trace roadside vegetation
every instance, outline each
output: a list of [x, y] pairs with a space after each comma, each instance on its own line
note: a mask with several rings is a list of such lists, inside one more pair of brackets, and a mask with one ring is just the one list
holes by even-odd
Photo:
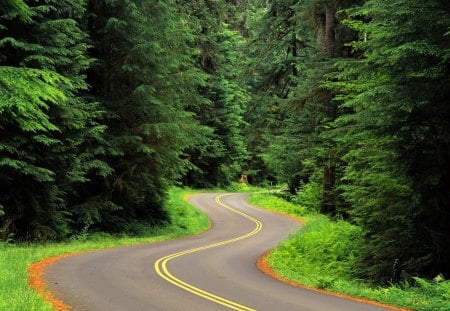
[[450, 281], [438, 276], [432, 281], [410, 276], [408, 280], [398, 284], [383, 286], [375, 286], [357, 278], [354, 273], [357, 258], [363, 250], [365, 245], [361, 228], [343, 220], [332, 220], [328, 217], [319, 214], [313, 210], [285, 200], [275, 194], [261, 193], [255, 193], [249, 197], [250, 203], [263, 208], [303, 218], [306, 222], [305, 226], [287, 240], [281, 243], [278, 248], [272, 251], [267, 259], [269, 264], [275, 272], [283, 277], [301, 284], [325, 290], [349, 295], [416, 310], [442, 311], [450, 310]]
[[183, 197], [196, 192], [188, 189], [171, 188], [169, 192], [169, 197], [166, 210], [169, 215], [170, 223], [156, 227], [147, 226], [143, 224], [136, 226], [126, 234], [115, 235], [101, 232], [93, 233], [82, 233], [74, 236], [66, 242], [54, 243], [26, 243], [20, 244], [0, 243], [0, 310], [53, 310], [51, 306], [43, 300], [41, 296], [28, 286], [28, 269], [31, 264], [48, 257], [64, 254], [129, 245], [159, 241], [195, 234], [205, 230], [209, 227], [209, 221], [205, 215], [190, 205]]

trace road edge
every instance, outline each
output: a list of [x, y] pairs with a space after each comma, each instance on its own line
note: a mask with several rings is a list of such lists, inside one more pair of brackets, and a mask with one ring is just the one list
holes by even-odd
[[[383, 307], [390, 310], [399, 311], [412, 311], [414, 310], [399, 307], [371, 300], [339, 293], [329, 291], [309, 286], [304, 285], [300, 283], [288, 279], [276, 273], [268, 263], [267, 259], [271, 251], [268, 251], [259, 257], [256, 263], [256, 267], [262, 272], [267, 275], [277, 280], [289, 285], [309, 290], [336, 297], [348, 300], [355, 301], [367, 304]], [[298, 222], [303, 225], [306, 225], [306, 220], [300, 217], [272, 210], [255, 205], [250, 203], [247, 197], [247, 203], [259, 209], [273, 213], [290, 218]]]
[[375, 301], [343, 294], [333, 292], [304, 285], [294, 281], [290, 280], [279, 275], [275, 273], [267, 261], [267, 257], [270, 255], [270, 251], [260, 256], [256, 264], [257, 268], [265, 274], [277, 280], [290, 285], [293, 286], [332, 296], [349, 300], [377, 306], [396, 311], [412, 311], [411, 309], [407, 309], [390, 305]]
[[67, 311], [71, 310], [71, 307], [67, 305], [61, 300], [56, 297], [48, 288], [47, 284], [44, 279], [45, 273], [46, 268], [57, 261], [64, 258], [73, 256], [80, 253], [68, 253], [45, 258], [44, 259], [34, 263], [28, 268], [28, 285], [37, 293], [47, 302], [52, 306], [54, 310], [61, 311]]
[[[166, 240], [146, 242], [141, 243], [117, 246], [110, 247], [99, 249], [92, 249], [79, 252], [75, 252], [57, 255], [45, 258], [31, 264], [27, 271], [28, 277], [28, 285], [39, 295], [57, 311], [68, 311], [72, 310], [71, 306], [66, 304], [49, 290], [48, 286], [44, 279], [46, 270], [49, 266], [62, 259], [91, 252], [117, 248], [134, 246], [148, 244], [152, 244], [182, 239], [196, 236], [204, 233], [211, 229], [212, 223], [208, 217], [208, 225], [206, 229], [194, 234], [188, 235]], [[204, 192], [200, 193], [195, 193], [183, 195], [183, 200], [188, 201], [192, 196], [204, 194]], [[191, 204], [190, 203], [195, 209], [196, 207]]]

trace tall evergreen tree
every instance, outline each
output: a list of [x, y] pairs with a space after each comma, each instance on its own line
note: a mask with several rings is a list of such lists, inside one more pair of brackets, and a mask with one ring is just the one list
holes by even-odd
[[330, 215], [342, 211], [342, 203], [339, 197], [337, 189], [342, 174], [340, 158], [345, 150], [330, 138], [329, 132], [331, 123], [335, 120], [339, 113], [332, 89], [327, 86], [331, 74], [335, 71], [334, 65], [337, 60], [354, 56], [351, 51], [346, 45], [354, 38], [355, 32], [342, 25], [341, 20], [344, 15], [338, 16], [337, 12], [361, 1], [355, 0], [318, 0], [316, 1], [300, 1], [293, 7], [296, 13], [295, 19], [302, 21], [304, 33], [307, 39], [307, 46], [313, 47], [306, 50], [307, 54], [301, 61], [303, 74], [300, 78], [289, 99], [287, 105], [296, 117], [291, 123], [296, 123], [286, 128], [293, 128], [298, 134], [301, 157], [306, 176], [311, 173], [315, 183], [320, 183], [322, 187], [319, 211]]
[[390, 1], [369, 0], [360, 8], [347, 11], [351, 16], [347, 23], [360, 32], [360, 39], [352, 45], [363, 54], [359, 60], [341, 63], [337, 86], [341, 93], [341, 109], [346, 112], [337, 122], [336, 142], [347, 145], [350, 151], [343, 157], [346, 162], [344, 196], [352, 204], [352, 214], [366, 230], [367, 248], [360, 264], [363, 274], [377, 280], [386, 281], [397, 281], [402, 270], [415, 274], [424, 273], [433, 276], [438, 273], [449, 273], [449, 190], [449, 126], [449, 48], [448, 31], [450, 27], [450, 8], [447, 1], [433, 0], [424, 2], [413, 0]]
[[[281, 182], [287, 182], [293, 193], [298, 185], [298, 167], [300, 162], [291, 147], [295, 148], [291, 138], [283, 134], [283, 129], [288, 120], [289, 112], [284, 110], [283, 106], [299, 74], [297, 62], [299, 50], [302, 46], [302, 39], [299, 35], [300, 31], [298, 22], [293, 19], [294, 13], [292, 7], [297, 1], [269, 1], [263, 4], [256, 1], [254, 5], [257, 11], [252, 20], [248, 20], [249, 25], [253, 25], [254, 31], [250, 32], [249, 45], [250, 62], [249, 83], [254, 89], [254, 97], [248, 108], [246, 118], [252, 126], [248, 128], [247, 137], [249, 146], [253, 154], [251, 160], [248, 164], [256, 179], [261, 179], [265, 174], [268, 178], [272, 171]], [[270, 170], [261, 169], [265, 163]], [[288, 144], [286, 139], [291, 140]]]
[[91, 61], [86, 55], [87, 39], [79, 24], [84, 12], [84, 1], [73, 4], [68, 1], [34, 1], [27, 4], [21, 1], [10, 1], [2, 9], [2, 26], [0, 30], [1, 98], [1, 148], [2, 158], [0, 167], [1, 201], [4, 211], [2, 221], [5, 234], [17, 233], [19, 238], [54, 238], [63, 236], [69, 232], [72, 212], [69, 207], [70, 194], [77, 185], [86, 181], [88, 173], [93, 170], [106, 175], [109, 169], [103, 162], [97, 161], [95, 155], [89, 151], [89, 142], [101, 140], [103, 127], [98, 125], [96, 118], [101, 114], [95, 104], [90, 104], [83, 100], [81, 94], [87, 88], [83, 74]]
[[263, 156], [267, 165], [275, 171], [279, 181], [287, 182], [291, 193], [296, 193], [301, 186], [310, 183], [316, 191], [316, 197], [321, 199], [314, 205], [324, 213], [335, 214], [340, 201], [335, 187], [341, 173], [339, 155], [342, 151], [329, 137], [330, 122], [334, 120], [338, 113], [332, 90], [327, 87], [328, 75], [334, 71], [333, 66], [338, 58], [351, 56], [350, 49], [344, 45], [351, 40], [354, 33], [341, 25], [336, 12], [359, 1], [294, 1], [269, 1], [265, 14], [256, 26], [259, 30], [254, 38], [255, 62], [253, 66], [257, 71], [260, 78], [255, 84], [257, 93], [256, 102], [265, 104], [265, 113], [260, 116], [260, 124], [267, 124], [270, 129], [266, 141], [270, 141], [264, 149]]
[[246, 88], [239, 84], [236, 66], [239, 60], [238, 50], [241, 44], [240, 37], [236, 31], [232, 31], [224, 22], [227, 18], [227, 10], [222, 1], [206, 1], [200, 0], [182, 4], [185, 14], [189, 16], [191, 28], [197, 30], [194, 34], [196, 38], [195, 47], [199, 52], [197, 59], [197, 66], [200, 70], [208, 75], [206, 82], [199, 90], [200, 94], [207, 100], [202, 104], [191, 107], [191, 111], [196, 113], [198, 121], [212, 130], [203, 143], [196, 146], [189, 151], [189, 158], [193, 166], [184, 179], [185, 184], [198, 187], [205, 187], [217, 185], [226, 185], [233, 180], [237, 180], [242, 169], [241, 164], [247, 156], [242, 131], [245, 124], [243, 118], [243, 110], [247, 100]]
[[105, 206], [113, 206], [113, 212], [106, 208], [99, 216], [103, 219], [102, 228], [121, 230], [131, 221], [136, 220], [157, 221], [165, 218], [162, 208], [168, 184], [181, 176], [189, 165], [183, 158], [185, 149], [194, 145], [203, 133], [204, 129], [193, 119], [192, 113], [186, 112], [186, 108], [190, 103], [199, 101], [196, 88], [203, 83], [203, 75], [192, 66], [192, 55], [194, 51], [187, 45], [192, 39], [186, 25], [186, 21], [179, 16], [172, 1], [161, 2], [154, 0], [141, 1], [118, 0], [114, 1], [89, 1], [89, 29], [94, 45], [93, 56], [98, 60], [89, 72], [88, 80], [93, 89], [96, 99], [104, 104], [108, 112], [108, 127], [107, 136], [113, 147], [113, 153], [106, 159], [114, 170], [114, 174], [101, 182], [100, 192]]

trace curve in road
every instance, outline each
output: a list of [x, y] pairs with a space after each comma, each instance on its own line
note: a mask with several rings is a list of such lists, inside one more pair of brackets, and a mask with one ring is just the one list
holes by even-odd
[[113, 311], [118, 310], [167, 310], [174, 311], [231, 310], [293, 310], [310, 311], [317, 310], [374, 311], [387, 310], [382, 307], [348, 300], [288, 285], [267, 276], [257, 269], [255, 264], [261, 255], [274, 247], [291, 233], [298, 228], [298, 223], [289, 218], [253, 207], [247, 203], [245, 194], [220, 195], [216, 194], [200, 194], [190, 198], [191, 203], [206, 213], [211, 220], [212, 228], [203, 234], [183, 239], [164, 242], [105, 250], [64, 258], [49, 267], [46, 274], [46, 281], [51, 291], [75, 310]]
[[215, 198], [216, 203], [229, 210], [248, 219], [256, 224], [256, 226], [252, 231], [240, 236], [227, 240], [192, 249], [187, 250], [168, 255], [157, 260], [154, 266], [157, 274], [168, 282], [193, 294], [216, 303], [238, 311], [257, 311], [254, 309], [250, 308], [203, 290], [183, 281], [171, 274], [167, 268], [167, 264], [170, 260], [189, 254], [224, 245], [232, 243], [251, 237], [261, 231], [263, 226], [261, 222], [251, 216], [233, 208], [221, 202], [219, 198], [226, 196], [226, 194], [222, 194]]

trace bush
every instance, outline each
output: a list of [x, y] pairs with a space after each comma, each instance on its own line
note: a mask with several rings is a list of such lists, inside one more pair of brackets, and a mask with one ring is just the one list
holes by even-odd
[[306, 215], [306, 209], [299, 205], [288, 202], [278, 197], [273, 194], [267, 193], [255, 193], [250, 196], [249, 201], [251, 204], [279, 212], [296, 216], [302, 216]]
[[284, 262], [283, 266], [291, 268], [291, 274], [302, 276], [309, 276], [308, 285], [316, 286], [320, 288], [330, 288], [335, 277], [348, 278], [352, 277], [352, 272], [355, 260], [363, 246], [363, 241], [361, 229], [344, 221], [333, 221], [323, 216], [316, 216], [311, 222], [306, 225], [304, 229], [296, 233], [288, 240], [282, 243], [278, 249], [273, 253], [269, 260], [276, 263], [277, 266]]
[[303, 186], [301, 191], [293, 198], [293, 202], [299, 204], [303, 206], [309, 210], [315, 211], [319, 211], [323, 192], [322, 187], [319, 183], [312, 182]]
[[356, 258], [363, 251], [364, 245], [362, 230], [358, 227], [341, 220], [335, 222], [324, 216], [313, 213], [307, 214], [308, 210], [301, 206], [292, 203], [270, 194], [257, 193], [250, 197], [250, 203], [269, 209], [302, 217], [310, 220], [304, 229], [294, 234], [270, 254], [268, 261], [271, 267], [281, 276], [305, 285], [358, 297], [364, 298], [415, 310], [428, 311], [450, 311], [450, 280], [445, 280], [441, 274], [431, 281], [420, 278], [413, 278], [411, 283], [405, 282], [400, 285], [392, 285], [384, 287], [374, 287], [369, 283], [355, 277], [353, 272]]

